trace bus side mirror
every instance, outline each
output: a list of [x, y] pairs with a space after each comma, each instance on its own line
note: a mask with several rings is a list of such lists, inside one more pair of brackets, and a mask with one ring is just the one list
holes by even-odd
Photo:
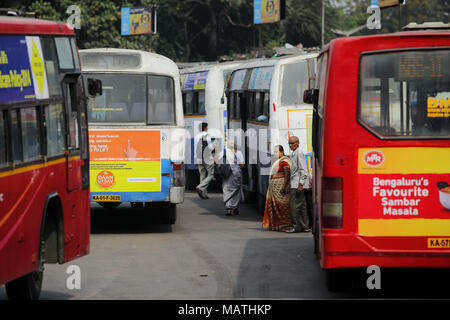
[[318, 90], [316, 89], [307, 89], [309, 90], [304, 90], [303, 98], [303, 102], [309, 104], [314, 104], [314, 103], [316, 100], [318, 94]]
[[101, 80], [97, 79], [88, 78], [88, 92], [90, 96], [93, 96], [102, 95], [102, 84]]

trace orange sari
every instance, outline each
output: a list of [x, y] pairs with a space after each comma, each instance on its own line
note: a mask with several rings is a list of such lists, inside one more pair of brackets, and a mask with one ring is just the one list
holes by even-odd
[[271, 169], [270, 176], [269, 185], [266, 197], [266, 201], [264, 215], [262, 225], [262, 230], [267, 230], [278, 231], [286, 227], [291, 226], [290, 212], [289, 207], [289, 193], [285, 194], [280, 193], [284, 184], [284, 176], [276, 177], [272, 176], [283, 169], [281, 168], [286, 165], [291, 166], [291, 161], [286, 155], [275, 162]]

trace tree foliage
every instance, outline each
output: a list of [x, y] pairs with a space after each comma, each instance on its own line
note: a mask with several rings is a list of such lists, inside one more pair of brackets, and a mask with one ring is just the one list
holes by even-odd
[[[286, 19], [276, 23], [253, 25], [253, 0], [70, 0], [2, 0], [2, 7], [11, 7], [30, 12], [35, 12], [38, 18], [62, 21], [67, 21], [70, 15], [66, 9], [71, 5], [77, 5], [81, 11], [81, 29], [75, 31], [79, 48], [111, 47], [137, 49], [157, 52], [177, 61], [204, 61], [217, 60], [222, 56], [245, 55], [249, 56], [257, 50], [268, 49], [288, 43], [295, 45], [301, 43], [305, 47], [321, 46], [322, 0], [286, 0]], [[396, 7], [382, 10], [382, 29], [378, 31], [361, 30], [361, 33], [395, 32], [408, 22], [443, 21], [448, 22], [449, 4], [450, 0], [407, 0], [408, 4], [400, 9]], [[368, 17], [366, 11], [371, 0], [323, 0], [325, 4], [325, 43], [337, 36], [331, 29], [348, 30], [365, 24]], [[121, 37], [121, 7], [153, 6], [157, 6], [157, 34]]]

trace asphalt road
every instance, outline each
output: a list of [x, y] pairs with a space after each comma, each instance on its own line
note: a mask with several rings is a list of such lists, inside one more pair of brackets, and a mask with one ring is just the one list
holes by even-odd
[[[186, 193], [185, 202], [178, 207], [178, 218], [175, 225], [162, 225], [148, 212], [123, 204], [112, 213], [93, 203], [91, 213], [91, 251], [89, 255], [63, 265], [46, 265], [41, 299], [68, 299], [83, 300], [124, 299], [177, 300], [192, 299], [196, 300], [215, 299], [324, 299], [347, 298], [450, 298], [450, 272], [433, 273], [434, 279], [423, 281], [425, 272], [413, 273], [398, 272], [382, 278], [382, 290], [369, 290], [365, 288], [350, 292], [332, 293], [327, 291], [325, 273], [321, 270], [313, 252], [313, 239], [310, 233], [287, 234], [280, 232], [261, 231], [262, 216], [257, 213], [254, 205], [243, 203], [239, 216], [225, 217], [221, 193], [212, 193], [209, 200], [200, 200], [196, 193]], [[72, 264], [80, 267], [81, 289], [68, 289], [66, 282], [70, 275], [66, 271]], [[6, 299], [4, 288], [0, 286], [0, 300]], [[363, 284], [368, 275], [361, 274]], [[391, 289], [385, 290], [387, 283]]]

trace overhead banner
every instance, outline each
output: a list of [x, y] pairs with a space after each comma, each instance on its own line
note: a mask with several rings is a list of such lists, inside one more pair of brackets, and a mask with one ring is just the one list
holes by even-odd
[[48, 84], [44, 60], [40, 41], [39, 37], [4, 35], [0, 37], [0, 102], [15, 102], [49, 98]]
[[401, 4], [404, 4], [405, 0], [378, 0], [379, 2], [379, 7], [382, 8], [388, 7], [397, 6]]
[[384, 8], [401, 5], [401, 4], [405, 4], [405, 0], [371, 0], [370, 3], [370, 7], [375, 7]]
[[143, 7], [139, 8], [121, 8], [121, 35], [124, 36], [145, 34], [149, 34], [153, 32], [152, 29], [152, 8], [148, 7]]
[[284, 0], [254, 0], [254, 24], [270, 23], [277, 22], [284, 18], [284, 10], [285, 4]]

